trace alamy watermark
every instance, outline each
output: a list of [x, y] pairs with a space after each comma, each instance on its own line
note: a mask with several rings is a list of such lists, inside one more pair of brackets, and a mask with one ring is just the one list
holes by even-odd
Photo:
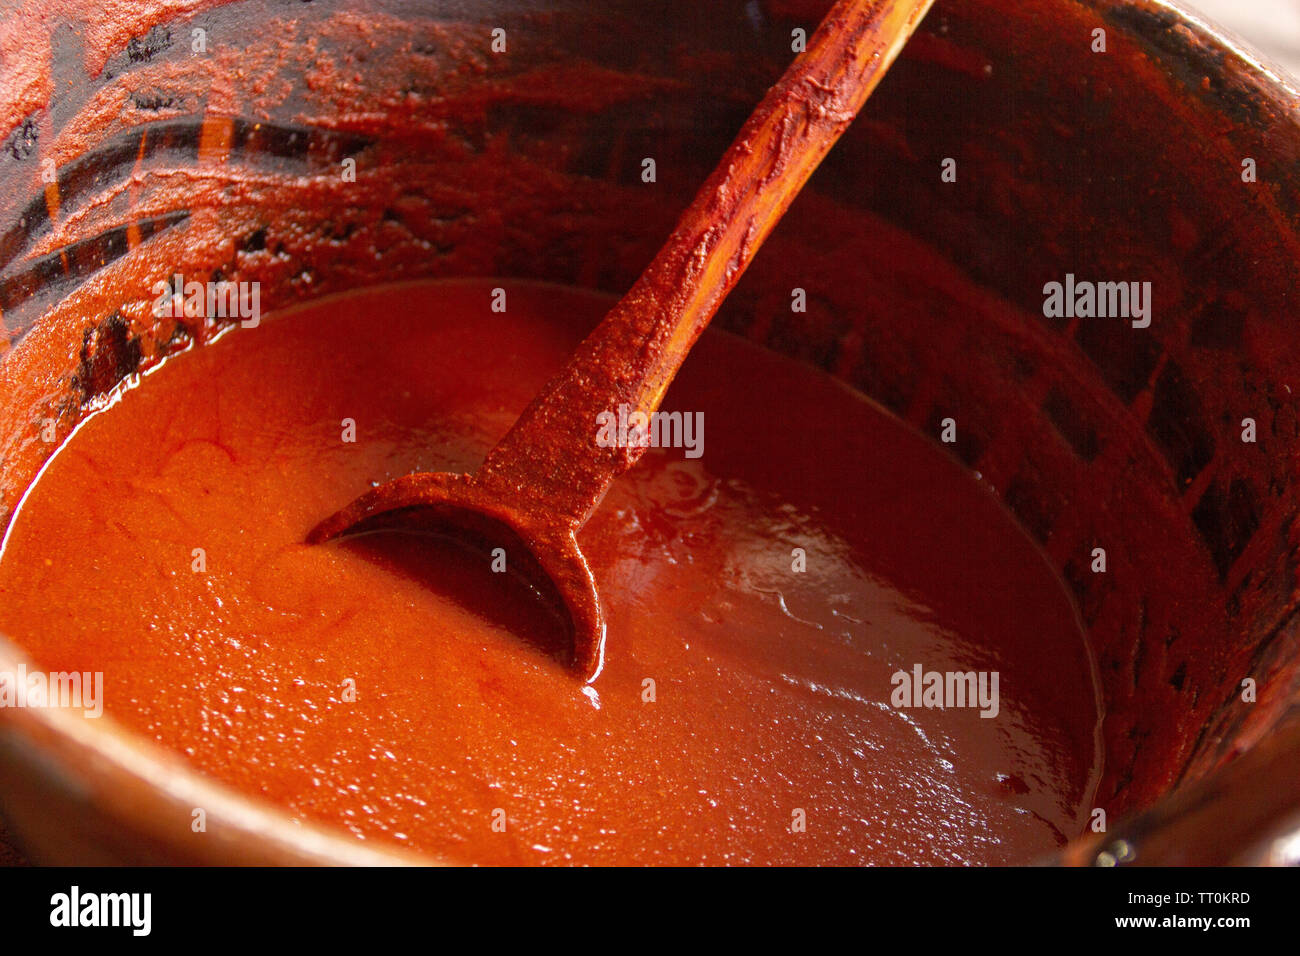
[[1054, 281], [1046, 283], [1043, 288], [1044, 299], [1043, 315], [1048, 318], [1119, 318], [1130, 319], [1133, 328], [1148, 328], [1151, 323], [1152, 301], [1152, 282], [1096, 282], [1076, 279], [1073, 273], [1068, 273], [1064, 283]]
[[148, 892], [83, 892], [78, 885], [72, 885], [67, 893], [60, 892], [51, 896], [50, 926], [58, 928], [129, 928], [136, 937], [151, 935], [152, 894]]
[[231, 282], [222, 280], [203, 282], [197, 280], [185, 281], [182, 274], [176, 273], [170, 283], [166, 280], [160, 280], [152, 287], [152, 293], [156, 298], [152, 309], [155, 318], [200, 318], [239, 318], [243, 328], [256, 328], [260, 322], [260, 282]]
[[999, 712], [999, 671], [938, 672], [926, 671], [919, 663], [914, 665], [911, 672], [900, 670], [891, 675], [891, 683], [894, 687], [890, 703], [896, 708], [932, 708], [939, 709], [962, 708], [979, 708], [981, 718], [996, 718]]
[[87, 718], [97, 718], [103, 715], [104, 695], [104, 678], [102, 672], [29, 672], [23, 663], [17, 671], [0, 670], [0, 707], [38, 708], [51, 707], [74, 709], [82, 709]]
[[602, 411], [596, 415], [597, 432], [596, 443], [601, 447], [631, 447], [682, 448], [686, 458], [700, 458], [703, 453], [703, 412], [655, 412], [648, 414], [621, 403], [616, 411]]

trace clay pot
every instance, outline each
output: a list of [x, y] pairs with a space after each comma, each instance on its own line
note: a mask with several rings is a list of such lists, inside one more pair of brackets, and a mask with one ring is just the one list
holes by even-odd
[[[1300, 817], [1300, 658], [1296, 622], [1300, 355], [1294, 313], [1300, 266], [1300, 100], [1290, 83], [1163, 0], [940, 0], [890, 76], [759, 255], [717, 321], [774, 349], [823, 367], [924, 429], [953, 414], [963, 423], [952, 451], [995, 489], [1072, 589], [1100, 667], [1105, 763], [1097, 799], [1109, 831], [1068, 846], [1066, 862], [1251, 862], [1283, 859]], [[0, 528], [56, 443], [122, 381], [218, 331], [221, 321], [154, 319], [152, 286], [173, 274], [260, 281], [263, 310], [362, 285], [412, 278], [481, 275], [544, 279], [619, 293], [633, 281], [753, 105], [790, 59], [791, 30], [815, 26], [827, 0], [572, 3], [517, 0], [376, 5], [365, 13], [331, 2], [164, 5], [126, 1], [108, 21], [100, 6], [69, 0], [10, 3], [2, 46], [0, 203]], [[0, 710], [0, 810], [32, 859], [50, 862], [397, 862], [404, 858], [314, 827], [201, 779], [175, 757], [112, 724], [55, 710]], [[1066, 278], [1152, 283], [1151, 323], [1044, 316], [1044, 285]], [[791, 285], [807, 290], [808, 313], [789, 312]], [[192, 808], [207, 810], [207, 833], [191, 834]], [[641, 181], [643, 157], [657, 160], [654, 188]], [[0, 644], [0, 668], [17, 668], [17, 650]], [[491, 51], [499, 27], [508, 52]]]

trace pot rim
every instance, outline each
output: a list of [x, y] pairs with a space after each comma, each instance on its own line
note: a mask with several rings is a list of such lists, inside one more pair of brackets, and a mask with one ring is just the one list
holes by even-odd
[[[190, 767], [183, 758], [105, 715], [91, 718], [70, 707], [44, 706], [0, 708], [0, 742], [39, 762], [67, 793], [134, 831], [155, 835], [164, 843], [174, 842], [175, 827], [188, 826], [194, 809], [202, 807], [213, 850], [241, 849], [241, 855], [295, 865], [405, 865], [438, 863], [436, 857], [366, 843], [346, 835], [341, 828], [300, 821], [280, 806], [258, 797], [242, 793]], [[12, 674], [24, 667], [32, 671], [34, 662], [8, 639], [0, 636], [0, 670]], [[129, 791], [128, 799], [121, 799], [123, 788]]]

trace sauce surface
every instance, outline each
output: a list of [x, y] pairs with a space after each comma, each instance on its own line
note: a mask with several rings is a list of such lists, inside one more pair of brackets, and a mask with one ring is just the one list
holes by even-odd
[[[285, 806], [295, 815], [461, 861], [493, 863], [1003, 863], [1029, 860], [1083, 831], [1098, 769], [1094, 672], [1071, 602], [1046, 562], [991, 494], [930, 442], [829, 377], [720, 332], [706, 332], [669, 392], [663, 410], [704, 413], [703, 457], [655, 448], [616, 482], [579, 537], [603, 598], [608, 626], [606, 669], [590, 688], [561, 664], [563, 631], [517, 577], [491, 571], [492, 557], [434, 536], [384, 532], [308, 548], [306, 531], [369, 485], [415, 470], [471, 471], [612, 303], [605, 298], [549, 285], [508, 284], [508, 311], [491, 312], [491, 282], [451, 282], [374, 289], [288, 311], [167, 361], [79, 428], [41, 474], [13, 519], [0, 560], [0, 626], [48, 670], [104, 672], [106, 712], [240, 790]], [[999, 712], [893, 706], [894, 673], [998, 671]]]

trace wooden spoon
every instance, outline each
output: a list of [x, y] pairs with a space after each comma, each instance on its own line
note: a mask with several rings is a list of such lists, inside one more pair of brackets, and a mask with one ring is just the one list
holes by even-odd
[[474, 474], [418, 473], [396, 479], [367, 492], [314, 528], [307, 542], [320, 543], [341, 533], [433, 523], [507, 545], [507, 553], [566, 612], [572, 625], [573, 662], [590, 683], [603, 665], [605, 625], [593, 577], [575, 538], [616, 477], [637, 462], [645, 447], [604, 447], [597, 443], [598, 415], [626, 407], [651, 415], [694, 343], [811, 173], [856, 115], [934, 0], [840, 0], [828, 13], [808, 45], [758, 107], [678, 223], [669, 240], [629, 292], [579, 346], [565, 367], [546, 385]]

